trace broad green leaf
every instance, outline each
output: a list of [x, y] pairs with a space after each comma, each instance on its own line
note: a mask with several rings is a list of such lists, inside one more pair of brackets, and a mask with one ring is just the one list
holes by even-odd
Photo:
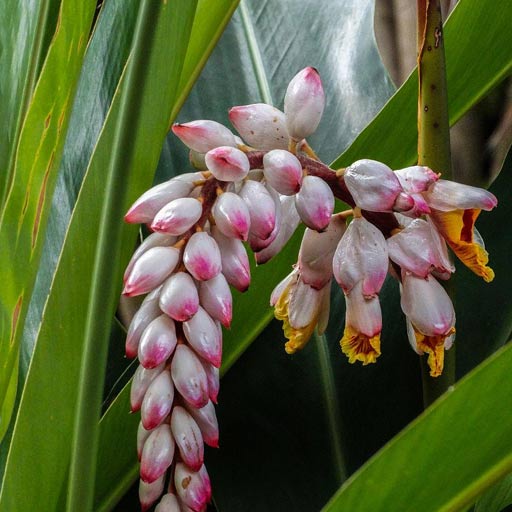
[[512, 416], [505, 404], [509, 404], [512, 391], [510, 368], [512, 364], [512, 344], [491, 357], [466, 377], [388, 444], [360, 470], [352, 476], [325, 507], [323, 511], [386, 511], [393, 510], [423, 512], [457, 511], [472, 503], [480, 493], [511, 471], [512, 467], [512, 453], [510, 440], [512, 435]]
[[[0, 298], [0, 357], [2, 361], [0, 368], [0, 395], [2, 401], [6, 394], [7, 387], [17, 369], [20, 341], [44, 241], [44, 234], [63, 146], [75, 89], [81, 67], [96, 1], [62, 0], [58, 23], [21, 130], [5, 205], [0, 215], [0, 264], [6, 272]], [[10, 416], [2, 405], [3, 410], [1, 431], [5, 428]]]
[[[512, 71], [512, 35], [508, 21], [512, 15], [512, 3], [506, 2], [460, 0], [446, 24], [444, 30], [450, 125], [454, 124], [472, 106]], [[418, 82], [415, 70], [397, 93], [370, 125], [361, 132], [348, 151], [344, 152], [334, 163], [335, 168], [347, 165], [361, 158], [370, 158], [385, 162], [393, 168], [405, 167], [416, 161], [417, 131], [417, 98]]]
[[[111, 158], [115, 121], [119, 111], [120, 86], [92, 158], [75, 207], [52, 286], [21, 403], [7, 464], [0, 502], [0, 508], [12, 508], [54, 510], [60, 507], [70, 452], [70, 438], [73, 426], [83, 347], [83, 335], [91, 277], [100, 212], [99, 206], [105, 199], [105, 171]], [[149, 184], [151, 179], [147, 169], [155, 168], [167, 128], [190, 32], [195, 5], [176, 1], [164, 8], [157, 35], [159, 51], [153, 53], [148, 74], [149, 88], [137, 107], [142, 117], [138, 124], [133, 143], [136, 156], [127, 169], [125, 179], [130, 192], [130, 199], [124, 199], [116, 214], [120, 220], [122, 213], [135, 195]], [[119, 287], [121, 261], [113, 258], [110, 286]], [[121, 230], [124, 253], [133, 244], [134, 227]], [[50, 453], [53, 463], [43, 471], [38, 470], [34, 460], [44, 462]], [[40, 485], [21, 491], [20, 484], [37, 478]], [[91, 386], [95, 379], [101, 382], [104, 369], [100, 364], [97, 370], [98, 376], [91, 375]], [[70, 314], [61, 315], [63, 303]], [[84, 233], [88, 233], [88, 241], [84, 244]], [[53, 406], [48, 416], [48, 403]]]
[[49, 42], [55, 30], [60, 2], [56, 0], [33, 0], [21, 2], [14, 0], [4, 0], [0, 6], [0, 59], [0, 98], [0, 118], [2, 122], [0, 126], [0, 168], [0, 209], [3, 207], [8, 184], [12, 173], [12, 166], [22, 123], [27, 110], [48, 49]]
[[506, 509], [506, 507], [512, 505], [512, 474], [509, 474], [504, 478], [488, 490], [477, 502], [474, 508], [474, 512], [500, 512]]

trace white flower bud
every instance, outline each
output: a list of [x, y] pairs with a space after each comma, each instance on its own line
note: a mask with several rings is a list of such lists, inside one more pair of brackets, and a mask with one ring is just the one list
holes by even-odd
[[169, 424], [162, 424], [151, 432], [146, 440], [142, 451], [140, 473], [142, 480], [148, 483], [152, 483], [165, 474], [166, 470], [171, 464], [174, 457], [175, 445]]
[[331, 190], [324, 180], [315, 176], [304, 177], [301, 189], [295, 197], [295, 205], [301, 219], [307, 227], [319, 231], [324, 230], [328, 225], [334, 209], [334, 196]]
[[193, 471], [198, 471], [201, 467], [203, 463], [204, 453], [204, 446], [201, 432], [196, 422], [184, 408], [178, 406], [173, 409], [171, 420], [171, 429], [182, 459]]
[[215, 240], [207, 232], [198, 232], [193, 234], [187, 243], [183, 256], [183, 261], [186, 268], [196, 280], [207, 280], [212, 278], [219, 274], [221, 270], [221, 258], [219, 249]]
[[250, 234], [262, 239], [267, 238], [272, 232], [275, 226], [276, 218], [276, 206], [273, 198], [266, 187], [260, 182], [251, 180], [247, 180], [240, 191], [239, 195], [247, 205], [250, 216]]
[[185, 504], [193, 510], [198, 511], [203, 510], [206, 505], [211, 499], [211, 486], [209, 477], [204, 466], [204, 464], [198, 472], [191, 471], [184, 463], [178, 463], [175, 469], [174, 482], [178, 496]]
[[181, 235], [193, 227], [195, 223], [199, 220], [202, 214], [202, 203], [194, 198], [181, 198], [172, 201], [159, 210], [155, 216], [151, 225], [151, 229], [155, 231], [168, 233], [172, 235]]
[[149, 324], [144, 331], [141, 337], [138, 352], [138, 357], [142, 366], [149, 369], [154, 368], [165, 362], [169, 358], [176, 346], [177, 341], [175, 327], [173, 320], [166, 315], [160, 315]]
[[174, 397], [174, 388], [169, 371], [164, 370], [151, 382], [147, 390], [141, 405], [141, 418], [143, 426], [146, 430], [150, 430], [156, 427], [162, 423], [171, 410]]
[[250, 169], [250, 163], [245, 153], [238, 149], [226, 146], [222, 146], [211, 150], [205, 155], [205, 161], [209, 170], [211, 171], [215, 178], [221, 181], [239, 181], [246, 177]]
[[237, 238], [243, 240], [247, 240], [251, 222], [248, 207], [240, 196], [232, 192], [226, 192], [217, 197], [212, 210], [212, 214], [216, 224], [223, 234], [231, 238]]
[[295, 155], [285, 150], [276, 149], [271, 151], [264, 155], [263, 159], [264, 169], [264, 176], [268, 183], [279, 193], [285, 195], [295, 195], [300, 189], [303, 177], [302, 165]]
[[199, 294], [201, 305], [213, 319], [220, 321], [224, 327], [229, 328], [232, 317], [232, 297], [228, 282], [222, 273], [207, 281], [203, 281], [199, 283]]
[[193, 150], [199, 153], [206, 153], [212, 149], [221, 146], [230, 146], [235, 147], [236, 143], [234, 135], [228, 128], [217, 122], [209, 120], [198, 120], [182, 124], [173, 124], [172, 129], [173, 133], [179, 137], [183, 143]]
[[165, 282], [162, 288], [159, 302], [161, 310], [172, 318], [177, 321], [185, 321], [189, 319], [196, 313], [199, 306], [199, 298], [197, 288], [191, 276], [185, 272], [179, 272], [170, 276]]

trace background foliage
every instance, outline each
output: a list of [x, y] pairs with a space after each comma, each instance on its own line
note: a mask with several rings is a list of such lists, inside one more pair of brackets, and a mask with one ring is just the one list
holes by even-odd
[[[186, 151], [166, 134], [170, 121], [209, 118], [226, 123], [229, 106], [264, 101], [280, 107], [288, 81], [304, 65], [318, 67], [327, 93], [327, 108], [319, 130], [309, 141], [323, 159], [342, 166], [362, 157], [376, 158], [398, 168], [415, 161], [417, 80], [414, 73], [396, 94], [380, 59], [373, 34], [374, 0], [326, 2], [321, 10], [316, 1], [242, 1], [181, 111], [181, 106], [238, 2], [231, 0], [189, 2], [170, 0], [160, 13], [161, 33], [150, 48], [148, 89], [133, 131], [134, 156], [122, 175], [128, 192], [118, 208], [120, 245], [113, 253], [110, 278], [104, 285], [104, 301], [89, 301], [102, 202], [109, 201], [105, 185], [116, 149], [114, 135], [131, 51], [139, 1], [106, 0], [91, 33], [95, 2], [33, 0], [27, 3], [5, 2], [0, 7], [0, 41], [5, 49], [0, 73], [1, 111], [4, 120], [0, 156], [3, 200], [0, 221], [0, 258], [7, 273], [1, 296], [1, 432], [10, 429], [1, 446], [3, 476], [0, 510], [65, 510], [74, 429], [87, 436], [100, 435], [93, 510], [111, 510], [135, 480], [138, 470], [134, 447], [138, 417], [128, 415], [128, 363], [122, 359], [123, 327], [116, 321], [104, 323], [111, 332], [109, 361], [104, 394], [110, 407], [92, 430], [83, 430], [76, 416], [78, 388], [90, 389], [79, 370], [88, 347], [84, 335], [87, 309], [107, 305], [109, 294], [119, 292], [122, 269], [129, 257], [138, 233], [120, 221], [125, 207], [152, 183], [155, 167], [157, 182], [188, 169]], [[493, 356], [390, 444], [385, 444], [423, 410], [418, 357], [408, 348], [396, 283], [388, 282], [381, 295], [384, 321], [382, 358], [370, 368], [349, 365], [338, 349], [344, 314], [341, 294], [333, 289], [330, 327], [324, 337], [313, 339], [303, 352], [290, 357], [284, 354], [280, 325], [270, 322], [269, 292], [296, 260], [298, 236], [273, 263], [253, 270], [253, 283], [246, 297], [236, 293], [233, 327], [225, 336], [223, 379], [218, 412], [221, 429], [221, 450], [207, 452], [207, 463], [213, 482], [217, 510], [319, 510], [346, 480], [326, 510], [461, 510], [512, 468], [512, 417], [503, 405], [510, 401], [510, 348]], [[502, 346], [512, 334], [512, 313], [508, 296], [512, 278], [506, 267], [510, 240], [503, 227], [510, 216], [511, 158], [492, 188], [501, 203], [497, 211], [481, 217], [478, 228], [486, 241], [497, 279], [487, 286], [463, 269], [457, 268], [458, 373], [461, 377]], [[461, 0], [447, 23], [445, 34], [451, 124], [509, 74], [512, 67], [512, 36], [508, 27], [512, 6], [487, 0]], [[510, 478], [484, 497], [474, 510], [499, 510], [510, 501]], [[98, 364], [93, 378], [103, 381], [105, 369]], [[377, 457], [357, 473], [353, 473], [383, 446]], [[22, 215], [26, 198], [30, 214]], [[12, 335], [14, 316], [20, 323]], [[307, 21], [297, 31], [297, 19]], [[91, 402], [91, 415], [100, 415]]]

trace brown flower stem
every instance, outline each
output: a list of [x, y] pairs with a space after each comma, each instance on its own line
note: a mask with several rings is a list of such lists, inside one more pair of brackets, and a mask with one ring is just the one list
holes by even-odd
[[[418, 79], [419, 83], [418, 98], [418, 164], [428, 166], [436, 172], [442, 172], [443, 178], [449, 179], [451, 175], [451, 162], [445, 61], [444, 48], [444, 40], [440, 0], [417, 0], [418, 16]], [[455, 345], [445, 355], [444, 370], [441, 376], [433, 379], [429, 374], [429, 369], [426, 363], [426, 356], [422, 356], [421, 363], [423, 387], [423, 399], [425, 408], [445, 392], [455, 381]], [[453, 300], [453, 280], [448, 283], [448, 292]]]

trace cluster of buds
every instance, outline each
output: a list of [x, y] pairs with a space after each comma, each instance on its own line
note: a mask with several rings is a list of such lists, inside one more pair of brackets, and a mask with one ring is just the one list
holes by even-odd
[[[126, 343], [127, 357], [138, 357], [140, 364], [132, 381], [131, 408], [142, 412], [137, 444], [141, 467], [140, 500], [145, 511], [167, 490], [156, 511], [204, 511], [211, 496], [210, 480], [203, 463], [203, 444], [218, 447], [218, 428], [214, 406], [217, 399], [222, 351], [222, 327], [230, 327], [232, 312], [231, 286], [242, 292], [249, 288], [250, 274], [246, 245], [251, 248], [259, 265], [278, 254], [302, 221], [306, 226], [296, 266], [271, 294], [276, 317], [283, 321], [287, 353], [293, 353], [305, 346], [315, 329], [322, 333], [329, 318], [331, 284], [334, 277], [346, 297], [346, 320], [341, 346], [351, 362], [374, 363], [380, 354], [381, 313], [378, 295], [388, 272], [399, 281], [410, 343], [419, 354], [427, 353], [432, 377], [442, 372], [444, 351], [452, 345], [455, 329], [455, 314], [450, 298], [438, 280], [446, 280], [454, 270], [446, 243], [467, 266], [489, 282], [493, 277], [485, 248], [473, 224], [481, 210], [496, 207], [496, 197], [484, 190], [447, 181], [424, 165], [394, 171], [381, 162], [361, 159], [345, 169], [333, 170], [321, 162], [305, 140], [318, 127], [325, 101], [321, 80], [315, 68], [305, 68], [290, 81], [284, 101], [284, 112], [266, 103], [233, 107], [228, 114], [239, 135], [215, 121], [201, 120], [172, 126], [172, 130], [190, 150], [190, 161], [196, 170], [155, 186], [140, 197], [125, 215], [126, 222], [147, 224], [152, 232], [137, 249], [125, 272], [125, 296], [148, 294], [131, 322]], [[335, 213], [335, 197], [351, 208]]]

